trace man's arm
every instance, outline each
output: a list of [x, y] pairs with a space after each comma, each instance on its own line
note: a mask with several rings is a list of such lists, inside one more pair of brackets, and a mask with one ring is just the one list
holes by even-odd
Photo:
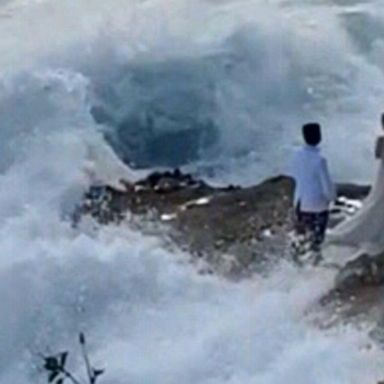
[[320, 177], [322, 190], [323, 194], [327, 199], [330, 202], [336, 199], [336, 189], [334, 184], [331, 179], [328, 167], [327, 161], [323, 158], [321, 159], [320, 170]]

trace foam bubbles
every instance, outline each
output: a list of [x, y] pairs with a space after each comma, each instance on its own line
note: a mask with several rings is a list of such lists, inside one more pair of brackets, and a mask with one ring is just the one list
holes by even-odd
[[[200, 148], [199, 157], [202, 169], [209, 163], [227, 180], [238, 174], [239, 163], [243, 167], [242, 182], [251, 182], [256, 172], [268, 173], [280, 163], [295, 141], [295, 126], [303, 117], [319, 113], [331, 127], [340, 127], [339, 140], [352, 126], [346, 117], [360, 104], [353, 115], [354, 125], [364, 121], [367, 113], [371, 115], [382, 95], [380, 88], [381, 72], [363, 57], [355, 54], [333, 8], [325, 7], [305, 25], [301, 21], [308, 18], [308, 8], [283, 7], [277, 2], [209, 2], [184, 0], [132, 2], [120, 1], [70, 1], [65, 2], [39, 1], [5, 2], [0, 30], [1, 98], [0, 105], [0, 384], [39, 383], [44, 379], [35, 368], [38, 361], [35, 353], [76, 348], [75, 341], [79, 329], [87, 332], [92, 356], [98, 364], [107, 368], [106, 383], [135, 383], [270, 384], [288, 382], [303, 384], [375, 383], [380, 375], [380, 353], [374, 348], [369, 349], [366, 334], [348, 326], [319, 331], [308, 316], [317, 300], [332, 284], [332, 273], [317, 270], [304, 273], [285, 265], [268, 278], [234, 284], [213, 276], [200, 276], [188, 262], [188, 255], [166, 249], [160, 240], [148, 237], [125, 226], [74, 230], [66, 219], [83, 192], [93, 181], [118, 184], [120, 178], [134, 179], [139, 175], [122, 164], [103, 138], [106, 127], [97, 126], [90, 112], [95, 102], [104, 102], [117, 120], [141, 105], [147, 95], [145, 87], [132, 88], [131, 77], [133, 69], [153, 68], [154, 63], [187, 63], [186, 78], [215, 94], [213, 109], [197, 109], [215, 123], [220, 132], [214, 147]], [[347, 139], [350, 145], [370, 142], [370, 133], [354, 131]], [[153, 76], [153, 87], [159, 96], [165, 95], [168, 71], [161, 80]], [[71, 361], [75, 371], [81, 373], [80, 363], [76, 359]], [[355, 157], [358, 164], [364, 164], [358, 149]], [[327, 143], [327, 149], [336, 157], [335, 147]], [[287, 147], [279, 154], [277, 145], [283, 142]], [[260, 148], [250, 151], [256, 137]], [[339, 172], [345, 172], [340, 159]]]
[[[76, 333], [80, 330], [86, 330], [94, 360], [107, 368], [106, 383], [121, 383], [125, 382], [186, 383], [280, 383], [287, 379], [300, 383], [357, 383], [361, 380], [375, 381], [379, 371], [377, 351], [367, 349], [368, 340], [352, 328], [332, 329], [326, 332], [315, 329], [305, 314], [321, 293], [327, 290], [332, 280], [328, 272], [311, 271], [305, 274], [285, 266], [269, 280], [233, 284], [215, 277], [200, 276], [186, 261], [185, 255], [172, 254], [164, 250], [158, 240], [149, 238], [125, 228], [108, 228], [92, 237], [76, 233], [66, 228], [65, 224], [56, 223], [57, 238], [50, 233], [38, 233], [29, 242], [28, 256], [7, 266], [2, 263], [0, 284], [1, 300], [4, 309], [0, 320], [1, 330], [1, 369], [0, 382], [6, 382], [6, 378], [17, 384], [33, 373], [30, 366], [37, 361], [34, 352], [75, 348]], [[26, 252], [22, 241], [14, 251], [21, 253]], [[77, 362], [73, 361], [75, 371], [82, 372]], [[22, 363], [30, 363], [16, 369], [22, 356]]]

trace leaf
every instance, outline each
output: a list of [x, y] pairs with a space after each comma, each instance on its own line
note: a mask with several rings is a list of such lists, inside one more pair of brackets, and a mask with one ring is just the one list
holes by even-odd
[[81, 345], [84, 345], [86, 341], [85, 342], [85, 337], [83, 333], [81, 332], [80, 331], [79, 337], [79, 341]]
[[58, 361], [56, 357], [47, 357], [43, 360], [45, 360], [44, 368], [49, 371], [56, 371], [59, 369], [59, 365]]
[[105, 373], [105, 370], [103, 369], [94, 369], [93, 372], [94, 376], [97, 377]]
[[60, 354], [60, 367], [63, 368], [64, 368], [67, 360], [68, 354], [68, 352], [66, 351]]
[[106, 371], [103, 369], [92, 369], [92, 373], [91, 384], [95, 384], [99, 376], [100, 376]]
[[50, 373], [48, 380], [49, 383], [51, 383], [58, 377], [59, 373], [59, 371], [54, 371]]

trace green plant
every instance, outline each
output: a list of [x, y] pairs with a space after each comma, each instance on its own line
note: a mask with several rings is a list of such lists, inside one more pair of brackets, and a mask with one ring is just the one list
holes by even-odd
[[[66, 380], [70, 381], [74, 384], [83, 384], [83, 382], [77, 378], [68, 370], [67, 366], [67, 362], [69, 353], [66, 351], [58, 354], [47, 356], [42, 356], [44, 362], [43, 369], [47, 372], [48, 376], [48, 383], [53, 384], [64, 384]], [[104, 369], [97, 369], [92, 366], [89, 359], [85, 337], [83, 333], [79, 333], [79, 341], [83, 358], [84, 360], [86, 371], [87, 376], [88, 384], [96, 384], [98, 380], [104, 372]]]

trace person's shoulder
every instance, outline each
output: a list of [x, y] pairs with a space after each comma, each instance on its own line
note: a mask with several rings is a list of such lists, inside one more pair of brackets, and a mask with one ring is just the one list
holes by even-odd
[[319, 162], [319, 163], [322, 167], [326, 167], [328, 163], [327, 159], [323, 154], [319, 152], [318, 158]]
[[305, 154], [306, 152], [306, 148], [304, 147], [298, 147], [300, 148], [296, 148], [296, 150], [294, 152], [294, 156], [301, 156]]
[[293, 152], [291, 160], [294, 164], [301, 162], [302, 162], [302, 160], [305, 155], [303, 148], [298, 148]]
[[323, 162], [327, 162], [327, 160], [326, 155], [322, 152], [321, 148], [318, 148], [316, 152], [319, 159]]

